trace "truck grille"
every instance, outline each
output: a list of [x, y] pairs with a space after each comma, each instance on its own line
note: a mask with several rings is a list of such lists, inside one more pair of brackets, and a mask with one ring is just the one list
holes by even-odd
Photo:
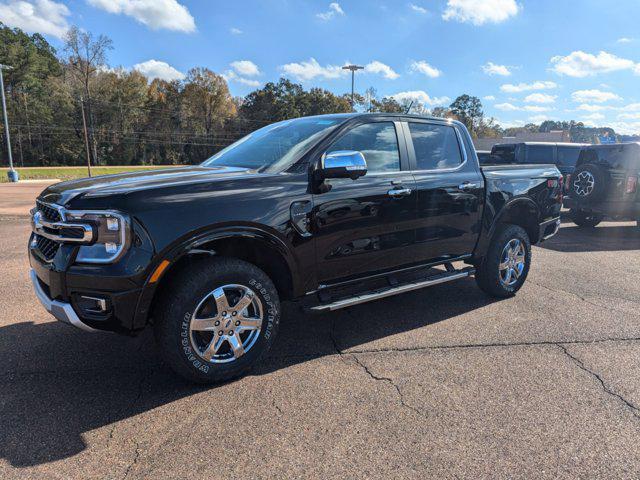
[[46, 238], [42, 236], [35, 234], [36, 246], [38, 250], [46, 260], [50, 261], [54, 258], [59, 248], [60, 244], [52, 240]]
[[40, 201], [36, 201], [36, 209], [41, 212], [45, 219], [50, 222], [60, 222], [63, 220], [61, 215], [59, 211], [55, 208]]

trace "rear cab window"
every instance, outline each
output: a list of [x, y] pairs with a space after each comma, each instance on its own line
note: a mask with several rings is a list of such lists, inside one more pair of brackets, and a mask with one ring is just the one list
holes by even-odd
[[549, 145], [527, 145], [526, 163], [531, 164], [554, 164], [554, 147]]
[[516, 149], [515, 145], [496, 145], [491, 149], [491, 154], [494, 159], [497, 163], [514, 163], [516, 156]]

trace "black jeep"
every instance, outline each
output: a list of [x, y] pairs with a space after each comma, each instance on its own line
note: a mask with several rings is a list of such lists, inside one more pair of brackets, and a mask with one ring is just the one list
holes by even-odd
[[567, 179], [567, 186], [568, 196], [565, 200], [564, 205], [571, 209], [571, 218], [579, 227], [595, 227], [607, 216], [618, 219], [629, 218], [637, 221], [640, 228], [640, 194], [638, 190], [638, 178], [640, 174], [640, 143], [628, 143], [626, 144], [598, 145], [584, 147], [580, 154], [575, 170]]

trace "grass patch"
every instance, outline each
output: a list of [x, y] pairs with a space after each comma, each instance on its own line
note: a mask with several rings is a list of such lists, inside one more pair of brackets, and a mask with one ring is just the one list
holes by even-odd
[[[77, 167], [34, 167], [16, 168], [19, 174], [20, 180], [37, 180], [54, 179], [67, 180], [88, 177], [87, 167]], [[169, 165], [165, 166], [104, 166], [92, 167], [92, 176], [149, 170], [154, 169], [175, 167], [180, 165]], [[2, 168], [0, 171], [0, 182], [8, 182], [7, 174], [8, 168]]]

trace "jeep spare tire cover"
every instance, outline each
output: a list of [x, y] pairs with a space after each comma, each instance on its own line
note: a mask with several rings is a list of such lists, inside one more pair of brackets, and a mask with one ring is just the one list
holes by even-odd
[[592, 164], [585, 164], [576, 168], [571, 177], [569, 188], [569, 193], [575, 200], [590, 201], [588, 202], [600, 200], [605, 196], [608, 182], [607, 173], [599, 166]]

